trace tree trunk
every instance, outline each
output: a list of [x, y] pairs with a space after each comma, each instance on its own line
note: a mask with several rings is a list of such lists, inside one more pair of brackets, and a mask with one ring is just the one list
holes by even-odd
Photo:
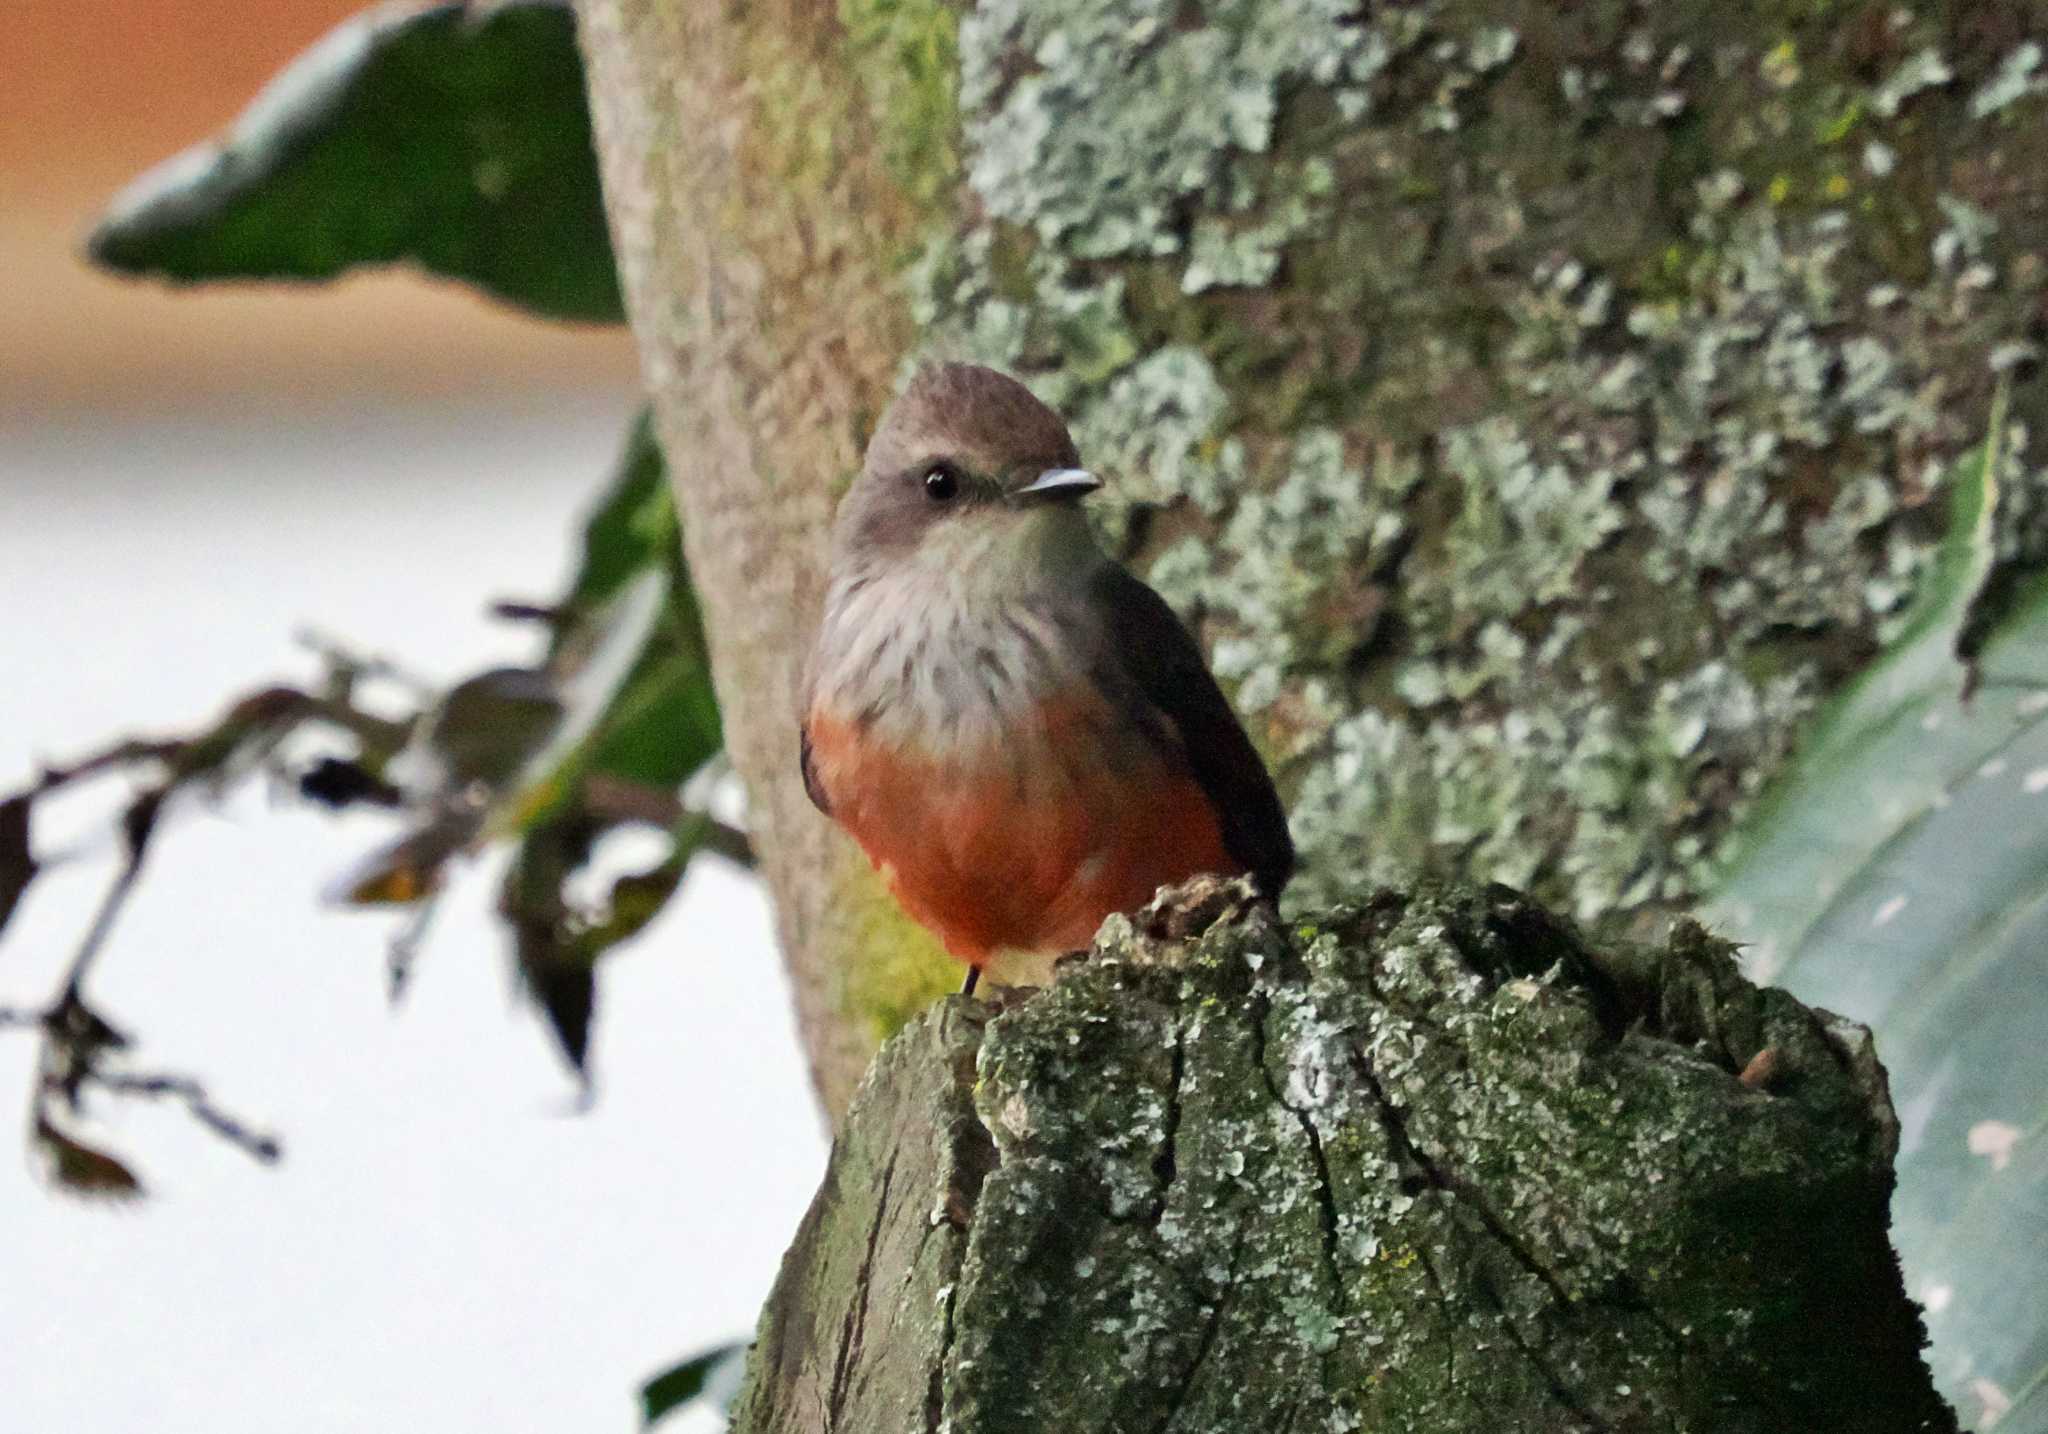
[[685, 551], [702, 601], [730, 754], [749, 796], [749, 824], [771, 894], [813, 1075], [827, 1109], [837, 1116], [882, 1035], [957, 979], [930, 939], [904, 919], [856, 852], [808, 803], [798, 772], [798, 673], [818, 615], [829, 516], [914, 334], [894, 273], [907, 253], [918, 215], [863, 142], [873, 123], [832, 6], [795, 0], [745, 7], [638, 0], [582, 0], [579, 15], [614, 245], [682, 521]]
[[1643, 1431], [1647, 1434], [1954, 1430], [1919, 1357], [1923, 1334], [1884, 1233], [1898, 1129], [1866, 1031], [1740, 979], [1727, 946], [1683, 926], [1664, 948], [1594, 948], [1505, 888], [1372, 897], [1362, 905], [1282, 926], [1237, 885], [1202, 881], [1107, 930], [1095, 954], [1048, 990], [996, 1013], [966, 998], [946, 1001], [891, 1041], [859, 1092], [763, 1318], [733, 1434], [1194, 1434], [1194, 1430]]
[[[778, 0], [736, 5], [578, 0], [614, 238], [710, 632], [717, 680], [821, 1093], [836, 1113], [877, 1041], [952, 978], [803, 795], [795, 761], [794, 681], [814, 621], [828, 513], [905, 361], [920, 351], [981, 359], [1021, 373], [1076, 424], [1084, 456], [1114, 480], [1104, 525], [1140, 570], [1202, 627], [1241, 712], [1277, 767], [1305, 864], [1297, 900], [1433, 872], [1509, 881], [1590, 921], [1686, 909], [1730, 828], [1821, 698], [1860, 671], [1892, 632], [1935, 544], [1944, 468], [1982, 437], [1993, 368], [2024, 354], [2048, 247], [2048, 110], [2024, 58], [2033, 8], [2019, 0], [1555, 6], [1544, 0], [1434, 0], [1352, 6], [1332, 0]], [[2048, 426], [2042, 381], [2022, 365], [1998, 525], [2008, 556], [2048, 547], [2048, 484], [2024, 443]]]

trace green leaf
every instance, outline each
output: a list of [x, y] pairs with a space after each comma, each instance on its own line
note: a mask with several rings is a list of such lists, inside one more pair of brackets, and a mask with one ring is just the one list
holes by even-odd
[[589, 746], [576, 757], [577, 770], [602, 772], [648, 786], [673, 788], [691, 776], [722, 749], [722, 730], [699, 608], [684, 565], [665, 466], [649, 417], [644, 411], [632, 430], [612, 484], [586, 523], [579, 563], [561, 607], [571, 616], [611, 603], [640, 575], [660, 571], [667, 582], [667, 600], [641, 657], [594, 730]]
[[641, 665], [599, 725], [586, 767], [645, 785], [672, 788], [684, 782], [723, 748], [720, 716], [701, 644], [674, 632], [686, 619], [676, 615], [658, 633]]
[[2048, 1162], [2048, 704], [2048, 582], [2035, 577], [1980, 648], [1978, 691], [1967, 701], [1955, 642], [1992, 564], [1990, 529], [2006, 412], [2001, 392], [1984, 446], [1955, 472], [1949, 532], [1902, 635], [1874, 667], [1824, 713], [1788, 775], [1745, 830], [1707, 916], [1746, 944], [1753, 974], [1776, 980], [1803, 999], [1872, 1025], [1903, 1125], [1893, 1226], [1911, 1292], [1927, 1304], [1935, 1376], [1969, 1423], [2010, 1403], [1998, 1432], [2048, 1430]]
[[672, 850], [659, 864], [642, 871], [624, 874], [614, 880], [602, 911], [588, 921], [578, 935], [583, 954], [593, 962], [608, 950], [637, 936], [663, 911], [678, 889], [692, 859], [709, 844], [715, 825], [707, 813], [687, 810], [672, 833]]
[[562, 606], [579, 612], [611, 600], [637, 572], [666, 561], [679, 546], [664, 459], [653, 430], [651, 413], [644, 409], [635, 420], [609, 486], [586, 521], [576, 569]]
[[[1722, 906], [1741, 917], [1754, 964], [1767, 975], [1776, 974], [1824, 915], [1826, 901], [1888, 841], [1910, 814], [1930, 808], [1959, 772], [1948, 743], [1927, 741], [1945, 723], [1955, 729], [1946, 709], [1959, 707], [1966, 675], [1953, 650], [1971, 601], [1993, 567], [1989, 528], [1994, 502], [1995, 438], [1961, 464], [1953, 476], [1948, 530], [1889, 650], [1813, 721], [1791, 770], [1777, 781], [1736, 836], [1718, 895]], [[1990, 430], [1997, 435], [2006, 418], [2002, 391]], [[1846, 805], [1862, 801], [1854, 822], [1842, 821]]]
[[564, 648], [595, 611], [605, 608], [628, 609], [621, 596], [643, 575], [658, 573], [666, 585], [665, 601], [636, 663], [601, 715], [589, 726], [590, 740], [552, 774], [553, 790], [565, 794], [582, 773], [595, 770], [648, 786], [674, 788], [722, 750], [722, 731], [699, 610], [684, 562], [664, 462], [648, 413], [643, 412], [633, 427], [611, 483], [587, 521], [576, 569], [560, 608], [567, 620], [557, 628], [556, 661], [571, 660]]
[[88, 241], [89, 256], [110, 269], [184, 282], [227, 279], [326, 279], [357, 266], [408, 261], [545, 316], [612, 323], [623, 316], [606, 226], [571, 7], [555, 0], [515, 0], [497, 6], [373, 9], [338, 27], [274, 79], [222, 138], [185, 151], [138, 180], [116, 198]]
[[673, 789], [720, 750], [718, 716], [692, 595], [670, 573], [642, 571], [596, 615], [578, 624], [550, 659], [564, 714], [547, 743], [535, 752], [487, 819], [486, 828], [493, 836], [530, 828], [554, 817], [576, 800], [580, 783], [590, 772], [604, 772], [641, 785]]
[[50, 1177], [58, 1188], [83, 1197], [119, 1203], [140, 1199], [147, 1192], [131, 1167], [117, 1158], [62, 1131], [40, 1112], [31, 1124], [31, 1138], [46, 1158]]
[[500, 910], [512, 930], [514, 959], [521, 986], [542, 1011], [565, 1057], [580, 1076], [586, 1074], [591, 1021], [597, 1001], [596, 965], [611, 949], [638, 936], [672, 901], [693, 858], [710, 842], [715, 824], [703, 812], [685, 811], [674, 829], [669, 853], [653, 867], [614, 878], [603, 906], [593, 910], [572, 907], [566, 890], [571, 879], [587, 865], [603, 823], [590, 813], [567, 807], [520, 834], [500, 892]]
[[[577, 565], [562, 602], [552, 665], [565, 670], [605, 665], [576, 652], [577, 645], [627, 619], [650, 624], [628, 672], [606, 694], [603, 707], [585, 713], [572, 701], [571, 720], [539, 764], [525, 796], [512, 809], [523, 823], [544, 818], [572, 797], [585, 774], [601, 773], [646, 787], [673, 790], [722, 751], [722, 729], [699, 607], [684, 562], [662, 454], [644, 412], [633, 428], [610, 485], [587, 521]], [[661, 596], [651, 611], [641, 606], [657, 588]]]
[[693, 1356], [650, 1378], [643, 1386], [641, 1392], [643, 1427], [650, 1426], [666, 1416], [693, 1406], [713, 1395], [712, 1384], [726, 1382], [744, 1360], [746, 1345], [737, 1343], [715, 1347]]
[[404, 763], [431, 773], [434, 787], [456, 793], [478, 783], [493, 791], [504, 789], [561, 728], [566, 714], [553, 677], [542, 669], [500, 666], [480, 672], [451, 686], [422, 720], [420, 730], [404, 754]]
[[565, 1058], [579, 1077], [587, 1077], [588, 1040], [596, 1003], [595, 966], [574, 938], [562, 887], [588, 861], [595, 833], [589, 825], [572, 817], [537, 825], [522, 836], [506, 872], [500, 899], [501, 910], [513, 931], [513, 956], [522, 987], [544, 1014]]
[[535, 938], [522, 929], [516, 949], [521, 977], [527, 991], [542, 1010], [566, 1060], [578, 1075], [586, 1078], [589, 1034], [596, 1002], [596, 984], [594, 968]]

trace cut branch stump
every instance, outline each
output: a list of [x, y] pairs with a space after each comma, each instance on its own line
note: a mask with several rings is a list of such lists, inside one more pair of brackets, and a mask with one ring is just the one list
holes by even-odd
[[765, 1313], [733, 1427], [737, 1434], [1242, 1434], [1246, 1431], [1698, 1431], [1702, 1434], [1955, 1430], [1919, 1356], [1924, 1336], [1885, 1233], [1898, 1128], [1867, 1031], [1741, 979], [1726, 944], [1684, 925], [1661, 947], [1599, 946], [1504, 888], [1377, 894], [1356, 907], [1284, 924], [1238, 883], [1202, 881], [1168, 894], [1134, 921], [1111, 920], [1088, 960], [1067, 963], [1053, 988], [996, 1008], [961, 997], [943, 1003], [888, 1044], [861, 1087]]

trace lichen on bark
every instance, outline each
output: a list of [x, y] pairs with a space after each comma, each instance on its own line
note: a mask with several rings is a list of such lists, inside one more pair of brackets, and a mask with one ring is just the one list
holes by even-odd
[[2025, 4], [1772, 3], [1565, 7], [1520, 0], [1441, 0], [1365, 8], [1341, 1], [986, 0], [959, 22], [967, 219], [931, 239], [911, 281], [923, 348], [1018, 369], [1077, 422], [1084, 454], [1118, 485], [1108, 530], [1210, 639], [1215, 663], [1283, 772], [1307, 866], [1298, 898], [1324, 901], [1352, 881], [1455, 872], [1528, 886], [1585, 918], [1679, 910], [1701, 888], [1732, 822], [1786, 755], [1813, 704], [1860, 668], [1888, 635], [1934, 549], [1948, 465], [1982, 438], [1993, 369], [2020, 365], [2002, 519], [2008, 555], [2039, 557], [2048, 474], [2026, 444], [2048, 398], [2030, 368], [2048, 240], [2041, 178], [2024, 157], [2048, 140], [2036, 14]]
[[1306, 865], [1291, 900], [1322, 904], [1358, 882], [1444, 874], [1510, 881], [1590, 921], [1683, 910], [1816, 703], [1866, 667], [1903, 611], [1935, 546], [1950, 463], [1982, 438], [1994, 369], [2015, 376], [1998, 517], [2002, 553], [2017, 561], [2048, 551], [2048, 481], [2030, 441], [2048, 402], [2036, 359], [2048, 238], [2041, 166], [2048, 121], [2037, 7], [2022, 0], [1749, 0], [1561, 7], [1536, 0], [1207, 0], [778, 0], [742, 7], [578, 0], [613, 235], [710, 632], [717, 683], [821, 1092], [839, 1110], [879, 1036], [950, 981], [851, 848], [806, 803], [794, 764], [795, 678], [817, 609], [829, 515], [875, 418], [918, 356], [949, 353], [1015, 369], [1074, 421], [1087, 459], [1112, 477], [1107, 535], [1193, 622], [1279, 777]]
[[1388, 894], [1283, 925], [1241, 885], [1203, 880], [1110, 927], [1052, 989], [992, 1012], [964, 998], [947, 1001], [891, 1041], [850, 1109], [829, 1170], [766, 1310], [734, 1431], [995, 1434], [1320, 1430], [1895, 1431], [1954, 1429], [1917, 1355], [1923, 1336], [1884, 1233], [1897, 1129], [1866, 1032], [1741, 980], [1727, 946], [1688, 926], [1661, 946], [1589, 946], [1570, 928], [1504, 888]]

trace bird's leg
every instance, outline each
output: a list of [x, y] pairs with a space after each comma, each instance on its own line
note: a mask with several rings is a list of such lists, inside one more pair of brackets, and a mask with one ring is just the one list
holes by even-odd
[[960, 989], [959, 994], [963, 996], [972, 996], [976, 989], [981, 972], [979, 967], [970, 965], [966, 976]]

